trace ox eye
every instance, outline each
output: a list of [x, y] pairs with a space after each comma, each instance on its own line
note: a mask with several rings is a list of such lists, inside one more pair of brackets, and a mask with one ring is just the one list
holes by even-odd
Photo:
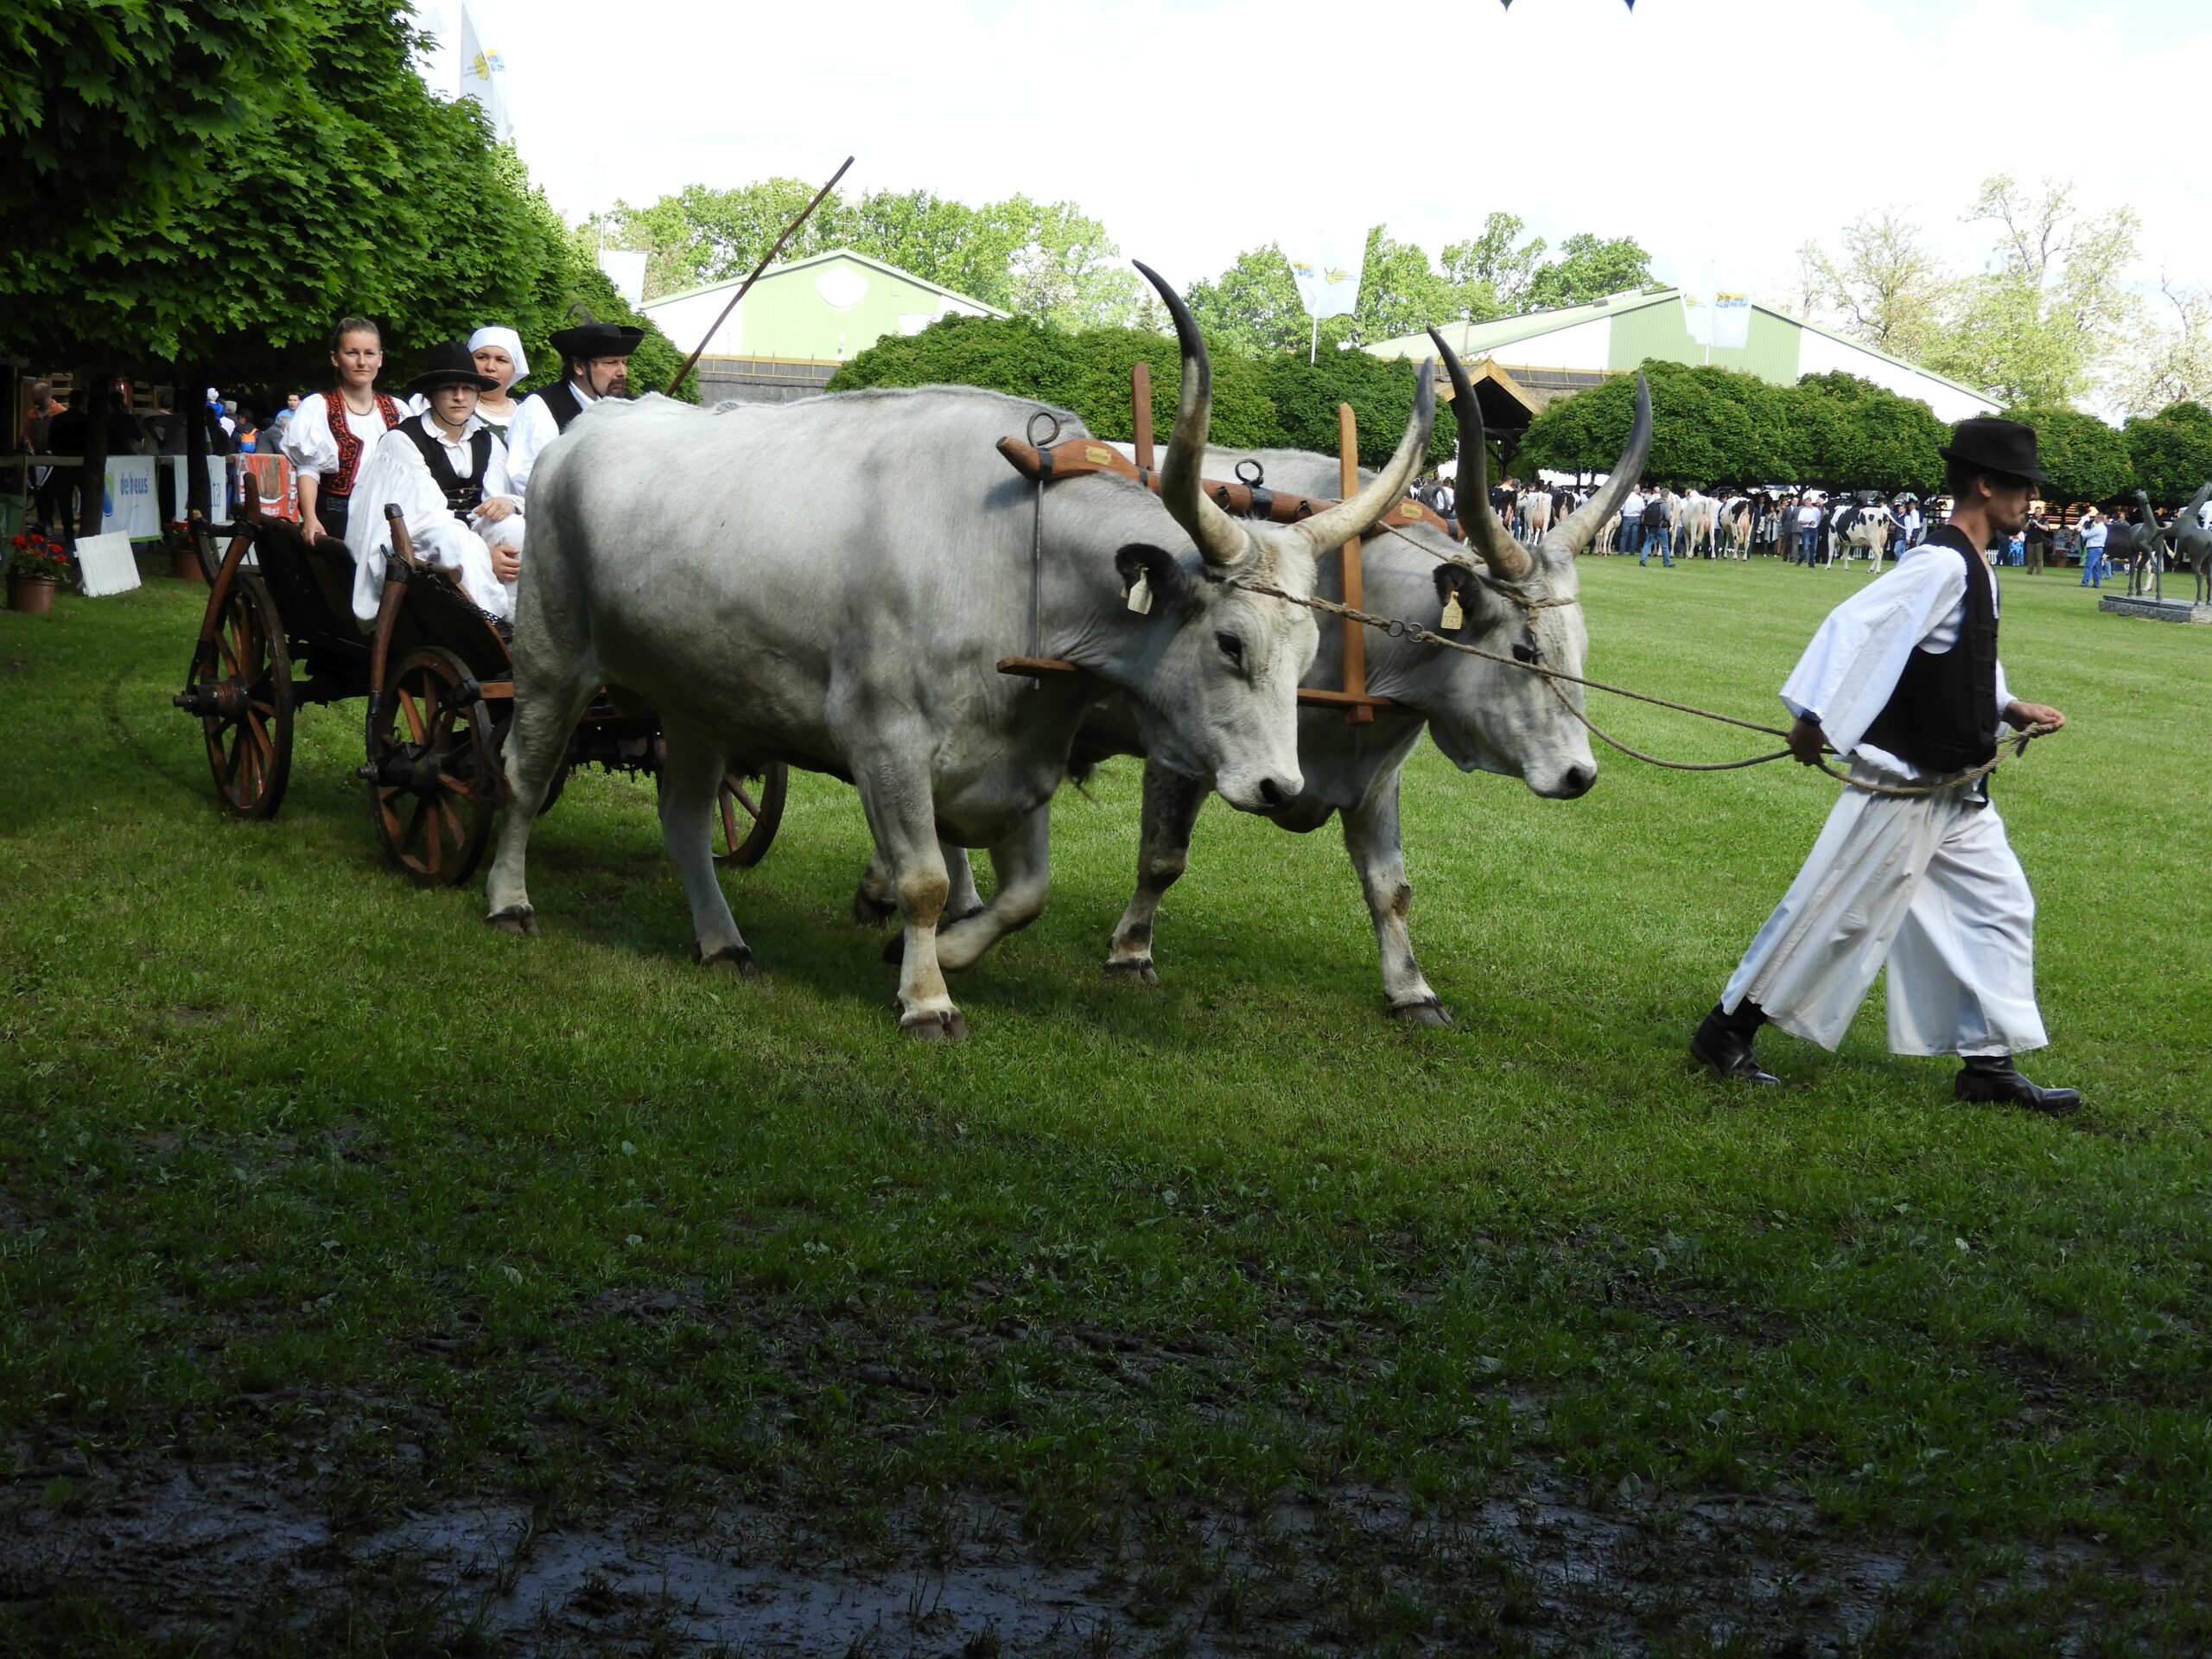
[[1216, 633], [1215, 638], [1217, 647], [1231, 662], [1241, 668], [1244, 662], [1244, 649], [1242, 640], [1233, 634], [1224, 632]]
[[1537, 660], [1538, 653], [1535, 649], [1525, 644], [1516, 644], [1513, 648], [1513, 655], [1516, 660], [1524, 664], [1533, 664]]

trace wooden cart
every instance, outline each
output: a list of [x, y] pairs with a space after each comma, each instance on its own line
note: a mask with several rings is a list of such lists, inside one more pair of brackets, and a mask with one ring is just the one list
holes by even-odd
[[[444, 571], [416, 558], [394, 509], [392, 548], [376, 624], [365, 632], [353, 614], [354, 561], [339, 543], [308, 544], [296, 525], [261, 514], [249, 483], [235, 537], [217, 567], [185, 685], [173, 703], [200, 720], [218, 799], [236, 817], [273, 818], [282, 804], [292, 764], [295, 713], [302, 706], [365, 699], [365, 760], [357, 773], [368, 786], [372, 824], [391, 861], [420, 886], [446, 887], [467, 881], [482, 858], [496, 810], [507, 798], [501, 750], [514, 708], [512, 658], [505, 637]], [[584, 764], [657, 776], [664, 753], [657, 715], [620, 710], [605, 692], [586, 711], [540, 811], [551, 808], [573, 767]], [[766, 855], [781, 820], [789, 777], [783, 763], [769, 763], [726, 777], [717, 808], [716, 859], [750, 868]]]

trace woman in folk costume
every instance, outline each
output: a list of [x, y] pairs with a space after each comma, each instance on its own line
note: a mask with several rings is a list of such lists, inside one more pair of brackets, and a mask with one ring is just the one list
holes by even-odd
[[327, 536], [344, 540], [349, 528], [351, 499], [362, 464], [387, 431], [397, 426], [406, 412], [397, 401], [374, 388], [384, 359], [379, 330], [374, 321], [347, 316], [333, 331], [331, 359], [339, 379], [336, 390], [305, 397], [283, 435], [282, 449], [297, 475], [302, 533], [311, 544]]
[[524, 493], [537, 457], [584, 409], [603, 398], [626, 395], [628, 358], [644, 340], [643, 328], [594, 321], [553, 333], [550, 340], [562, 359], [562, 378], [524, 400], [508, 435], [511, 447], [510, 468], [517, 490]]
[[[1690, 1044], [1693, 1057], [1724, 1079], [1773, 1084], [1753, 1055], [1753, 1034], [1766, 1023], [1833, 1050], [1878, 972], [1886, 964], [1889, 1048], [1897, 1054], [1961, 1056], [1954, 1096], [2056, 1115], [2080, 1106], [2077, 1090], [2040, 1087], [2018, 1072], [2012, 1057], [2048, 1041], [2033, 988], [2033, 898], [1982, 779], [1911, 796], [1846, 789], [1798, 876], [1758, 935]], [[2058, 709], [2012, 698], [1997, 655], [1998, 594], [1987, 551], [2024, 525], [2039, 472], [2034, 429], [1996, 417], [1962, 421], [1942, 454], [1955, 506], [1949, 520], [1827, 617], [1780, 694], [1796, 718], [1788, 745], [1799, 761], [1818, 763], [1824, 741], [1852, 761], [1852, 777], [1862, 784], [1910, 788], [1974, 770], [1993, 760], [2002, 727], [2063, 726]]]
[[416, 558], [455, 573], [467, 598], [498, 621], [512, 620], [524, 531], [520, 503], [510, 483], [504, 444], [476, 412], [478, 398], [494, 381], [478, 372], [467, 345], [456, 340], [432, 348], [425, 370], [409, 385], [410, 392], [427, 395], [429, 408], [384, 435], [356, 489], [358, 563], [353, 599], [355, 614], [365, 622], [373, 621], [380, 604], [384, 570], [393, 543], [385, 506], [398, 505]]
[[511, 327], [490, 326], [477, 328], [467, 342], [478, 372], [497, 382], [496, 389], [485, 391], [477, 405], [477, 413], [503, 440], [519, 410], [520, 403], [511, 396], [511, 388], [529, 376], [528, 361], [518, 333]]

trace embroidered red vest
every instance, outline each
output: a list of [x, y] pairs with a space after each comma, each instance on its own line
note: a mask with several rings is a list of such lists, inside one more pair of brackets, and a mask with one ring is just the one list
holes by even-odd
[[[327, 418], [338, 451], [339, 463], [337, 471], [321, 480], [320, 493], [323, 497], [340, 498], [351, 496], [365, 446], [346, 421], [346, 407], [342, 394], [335, 391], [325, 393]], [[396, 403], [389, 395], [375, 393], [375, 406], [387, 430], [397, 427], [402, 418]]]

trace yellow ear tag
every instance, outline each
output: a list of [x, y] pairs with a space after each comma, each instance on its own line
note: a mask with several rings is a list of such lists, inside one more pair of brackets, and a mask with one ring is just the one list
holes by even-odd
[[1443, 609], [1440, 620], [1440, 626], [1445, 631], [1453, 631], [1461, 626], [1464, 621], [1464, 613], [1459, 593], [1454, 589]]
[[1153, 597], [1149, 588], [1147, 574], [1141, 572], [1127, 592], [1128, 608], [1130, 612], [1139, 614], [1148, 614], [1152, 607]]

